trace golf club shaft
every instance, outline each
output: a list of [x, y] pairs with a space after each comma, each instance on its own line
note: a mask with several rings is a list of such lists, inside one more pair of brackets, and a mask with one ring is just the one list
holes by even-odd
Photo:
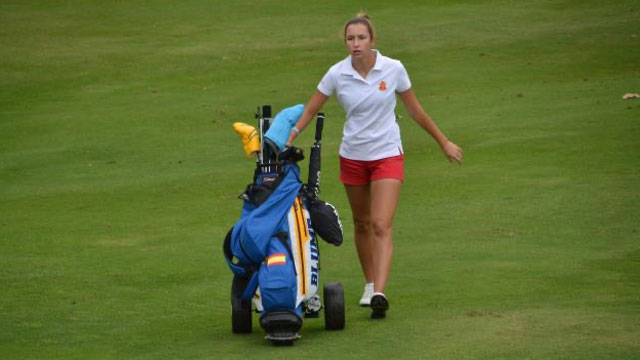
[[270, 127], [271, 109], [271, 105], [263, 105], [262, 108], [260, 120], [260, 128], [261, 150], [261, 171], [267, 172], [271, 171], [269, 164], [271, 160], [271, 149], [269, 148], [264, 140], [264, 136]]

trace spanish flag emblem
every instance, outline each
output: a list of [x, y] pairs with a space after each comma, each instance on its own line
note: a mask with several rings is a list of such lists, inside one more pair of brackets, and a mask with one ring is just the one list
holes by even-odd
[[286, 255], [283, 253], [278, 253], [268, 256], [267, 261], [267, 267], [270, 267], [276, 265], [282, 265], [286, 264]]

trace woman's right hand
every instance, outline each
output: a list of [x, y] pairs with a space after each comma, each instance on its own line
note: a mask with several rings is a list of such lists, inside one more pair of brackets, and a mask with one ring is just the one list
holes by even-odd
[[288, 140], [287, 139], [286, 146], [290, 147], [293, 141], [306, 127], [311, 120], [314, 115], [320, 110], [329, 97], [324, 94], [318, 90], [316, 91], [307, 104], [303, 113], [301, 117], [295, 125], [299, 132], [292, 130]]
[[457, 162], [458, 164], [462, 164], [463, 154], [463, 150], [451, 141], [447, 141], [443, 147], [442, 148], [443, 151], [445, 155], [450, 162]]
[[293, 141], [297, 135], [297, 133], [296, 132], [292, 130], [288, 139], [286, 143], [285, 147], [290, 147]]

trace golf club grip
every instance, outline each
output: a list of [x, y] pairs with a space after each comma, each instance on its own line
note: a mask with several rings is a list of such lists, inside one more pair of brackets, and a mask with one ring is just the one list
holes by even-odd
[[316, 141], [320, 141], [322, 137], [323, 126], [324, 118], [324, 113], [318, 113], [317, 115], [316, 126], [315, 139]]
[[263, 105], [262, 108], [262, 117], [265, 118], [271, 118], [272, 114], [272, 110], [271, 105]]

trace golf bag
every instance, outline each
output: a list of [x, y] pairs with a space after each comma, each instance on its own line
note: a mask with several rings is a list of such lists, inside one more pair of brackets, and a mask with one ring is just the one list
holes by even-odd
[[[251, 332], [251, 304], [260, 314], [260, 324], [267, 333], [266, 338], [280, 344], [291, 344], [299, 335], [303, 317], [317, 317], [322, 305], [317, 291], [320, 279], [320, 257], [317, 236], [317, 231], [325, 241], [339, 246], [342, 242], [342, 228], [336, 211], [331, 205], [318, 199], [320, 168], [320, 142], [322, 129], [323, 115], [318, 114], [316, 130], [316, 141], [310, 155], [309, 180], [307, 184], [302, 183], [297, 163], [304, 158], [302, 150], [294, 147], [283, 150], [269, 145], [272, 141], [265, 142], [265, 135], [271, 123], [270, 108], [265, 106], [260, 117], [261, 146], [253, 179], [240, 197], [243, 201], [241, 216], [225, 237], [223, 249], [225, 257], [234, 277], [232, 285], [232, 328], [235, 333]], [[324, 284], [325, 324], [328, 329], [344, 329], [344, 304], [342, 283]]]

